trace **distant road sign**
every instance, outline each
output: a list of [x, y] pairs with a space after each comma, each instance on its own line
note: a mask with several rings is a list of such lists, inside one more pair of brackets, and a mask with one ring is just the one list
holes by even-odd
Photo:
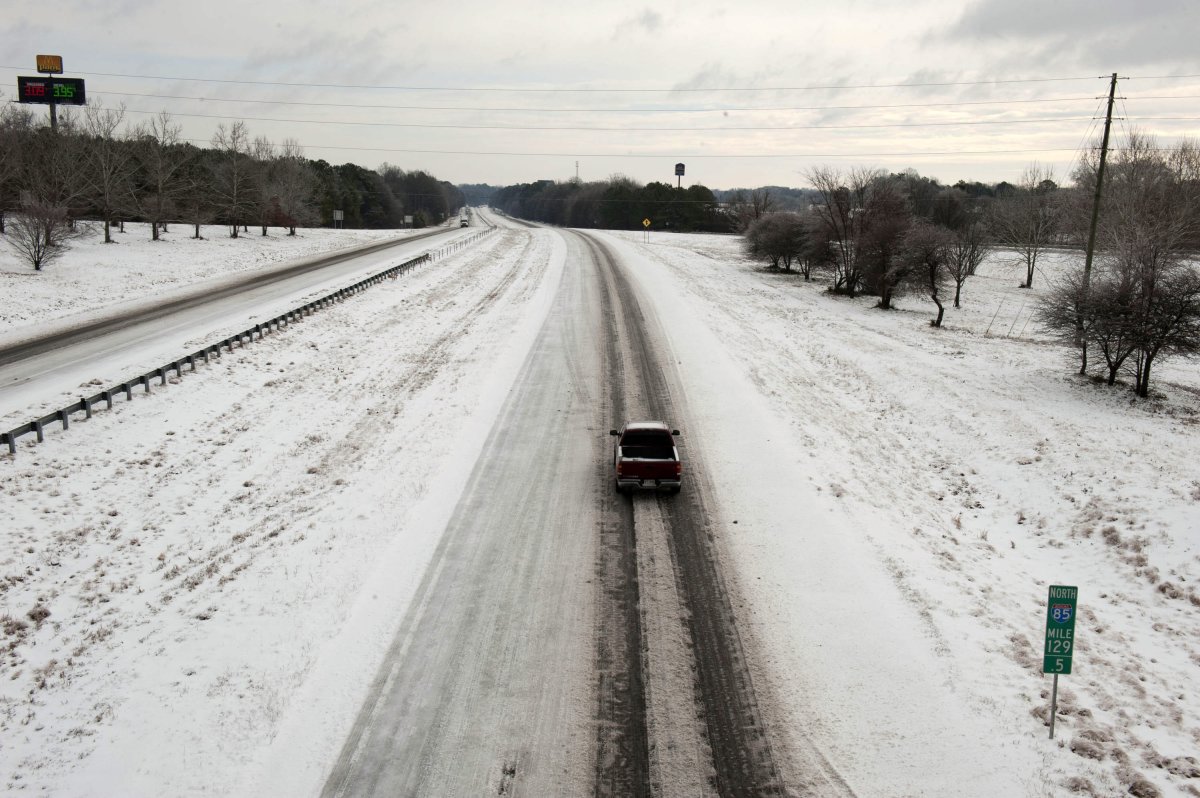
[[643, 221], [643, 225], [646, 229], [647, 228], [651, 225], [651, 220], [648, 218], [644, 218]]
[[675, 176], [684, 176], [685, 172], [685, 163], [677, 163], [675, 166]]
[[1072, 659], [1074, 648], [1074, 633], [1078, 588], [1073, 586], [1051, 586], [1049, 590], [1043, 670], [1044, 673], [1067, 675], [1071, 673]]
[[58, 55], [50, 55], [38, 54], [36, 57], [37, 71], [42, 73], [59, 74], [63, 73], [63, 66], [62, 57]]
[[33, 103], [67, 105], [86, 105], [85, 83], [83, 79], [71, 78], [53, 78], [18, 76], [18, 101], [22, 103]]

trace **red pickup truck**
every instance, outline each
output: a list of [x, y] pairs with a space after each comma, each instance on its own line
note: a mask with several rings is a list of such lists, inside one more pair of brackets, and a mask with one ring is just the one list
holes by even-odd
[[663, 422], [627, 422], [621, 430], [611, 430], [609, 435], [616, 436], [614, 451], [615, 488], [618, 493], [631, 491], [635, 488], [664, 489], [676, 494], [681, 490], [682, 466], [674, 440], [680, 433], [671, 429]]

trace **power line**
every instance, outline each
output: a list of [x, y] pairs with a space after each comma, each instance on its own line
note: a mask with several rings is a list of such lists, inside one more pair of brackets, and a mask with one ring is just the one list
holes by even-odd
[[[1188, 74], [1184, 75], [1163, 75], [1141, 76], [1121, 76], [1119, 80], [1157, 79], [1181, 79], [1196, 78], [1200, 77], [1200, 74]], [[1108, 76], [1100, 76], [1104, 78]]]
[[[477, 125], [408, 123], [257, 117], [237, 115], [176, 113], [175, 116], [191, 118], [207, 118], [247, 121], [352, 126], [433, 129], [475, 130], [556, 131], [580, 131], [625, 133], [632, 132], [796, 131], [803, 130], [870, 129], [918, 127], [940, 127], [966, 125], [1033, 124], [1088, 121], [1092, 117], [1077, 117], [1011, 120], [988, 120], [904, 123], [824, 125], [689, 127], [623, 127], [565, 126]], [[130, 113], [155, 115], [160, 112], [126, 109]]]
[[[1074, 152], [1076, 148], [1040, 148], [1030, 149], [891, 152], [821, 153], [695, 153], [691, 154], [671, 153], [642, 153], [622, 152], [610, 153], [482, 151], [341, 146], [320, 144], [299, 144], [307, 150], [332, 150], [418, 154], [575, 158], [579, 157], [598, 158], [645, 158], [736, 159], [741, 158], [764, 159], [774, 158], [911, 157], [973, 155], [995, 155], [1061, 152]], [[183, 139], [191, 143], [210, 144], [208, 139]]]
[[[538, 88], [391, 85], [314, 83], [204, 78], [81, 71], [77, 74], [105, 77], [222, 84], [403, 91], [483, 92], [494, 93], [675, 93], [849, 90], [881, 88], [916, 88], [1082, 81], [1102, 79], [1107, 76], [1090, 76], [996, 79], [985, 80], [865, 84], [839, 84], [792, 86], [706, 87], [614, 88], [599, 87], [536, 87]], [[4, 69], [20, 70], [24, 67], [3, 66]]]
[[[111, 91], [96, 91], [93, 95], [185, 100], [189, 101], [371, 109], [376, 110], [421, 110], [444, 111], [560, 113], [693, 113], [760, 112], [891, 109], [1076, 102], [1095, 100], [1092, 96], [976, 101], [850, 105], [724, 107], [710, 108], [569, 108], [462, 106], [394, 105], [224, 98]], [[1136, 99], [1177, 99], [1173, 96], [1159, 98], [1152, 97]], [[1199, 95], [1187, 98], [1200, 99]]]

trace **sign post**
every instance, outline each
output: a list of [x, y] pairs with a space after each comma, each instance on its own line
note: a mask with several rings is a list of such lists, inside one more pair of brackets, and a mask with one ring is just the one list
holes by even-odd
[[1043, 672], [1053, 674], [1053, 682], [1049, 726], [1049, 738], [1053, 741], [1056, 717], [1058, 678], [1060, 674], [1067, 675], [1071, 673], [1075, 639], [1074, 634], [1078, 588], [1073, 586], [1064, 586], [1052, 585], [1049, 589], [1044, 653], [1043, 658]]
[[677, 177], [677, 188], [681, 188], [681, 179], [685, 172], [685, 163], [677, 163], [675, 166], [675, 174]]
[[46, 74], [45, 78], [38, 77], [18, 76], [18, 102], [48, 104], [52, 131], [57, 131], [57, 114], [57, 104], [86, 105], [85, 84], [81, 78], [54, 78], [63, 72], [63, 64], [61, 56], [40, 54], [36, 56], [37, 71]]
[[644, 242], [648, 244], [648, 230], [651, 224], [651, 220], [648, 218], [643, 218], [643, 225], [645, 229], [645, 233]]

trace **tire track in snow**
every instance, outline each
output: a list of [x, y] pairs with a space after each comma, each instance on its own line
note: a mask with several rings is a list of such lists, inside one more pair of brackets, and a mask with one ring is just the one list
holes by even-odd
[[[696, 452], [688, 458], [690, 488], [677, 497], [656, 500], [666, 526], [681, 619], [692, 642], [695, 680], [693, 688], [704, 725], [703, 733], [711, 753], [711, 774], [705, 774], [711, 790], [721, 795], [765, 795], [785, 793], [759, 710], [707, 521], [706, 497], [712, 490]], [[646, 315], [617, 260], [602, 242], [580, 232], [608, 287], [606, 301], [615, 303], [615, 309], [604, 316], [613, 318], [605, 345], [610, 353], [613, 419], [623, 419], [627, 407], [647, 411], [655, 418], [672, 420], [687, 417], [681, 395], [672, 396], [672, 381], [653, 345], [660, 338], [654, 320]], [[649, 739], [649, 748], [656, 751], [656, 768], [670, 769], [670, 755], [655, 749], [662, 740]], [[654, 791], [672, 795], [680, 784], [656, 784]], [[631, 525], [643, 515], [641, 506], [626, 504], [634, 511], [628, 521]], [[637, 528], [631, 528], [627, 536], [631, 546], [636, 543]], [[642, 637], [640, 617], [626, 622], [638, 625], [637, 637]], [[605, 468], [605, 485], [611, 476]], [[607, 794], [598, 783], [598, 794]], [[686, 735], [687, 730], [671, 729]]]

